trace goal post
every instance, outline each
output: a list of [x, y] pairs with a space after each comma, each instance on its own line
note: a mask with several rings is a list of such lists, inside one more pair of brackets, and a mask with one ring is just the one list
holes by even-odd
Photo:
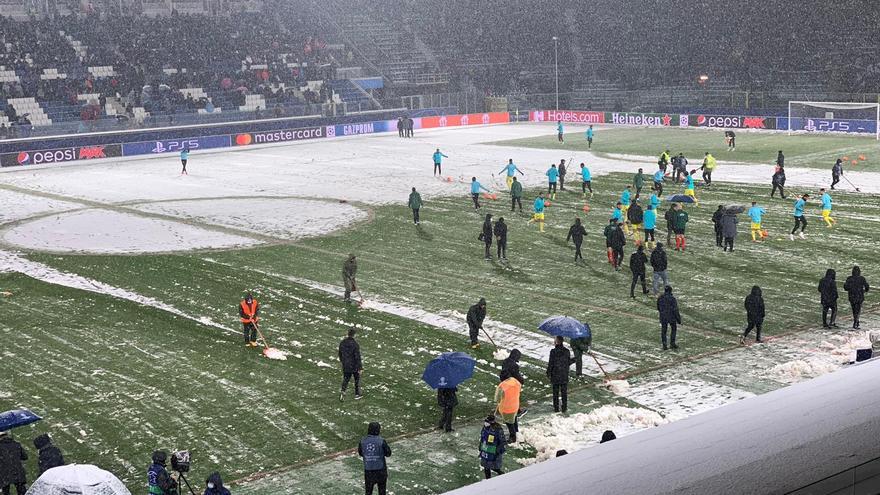
[[880, 140], [880, 103], [826, 102], [798, 101], [788, 101], [788, 133], [799, 132], [815, 132], [824, 133], [828, 132], [849, 133], [864, 135], [872, 135], [876, 139]]

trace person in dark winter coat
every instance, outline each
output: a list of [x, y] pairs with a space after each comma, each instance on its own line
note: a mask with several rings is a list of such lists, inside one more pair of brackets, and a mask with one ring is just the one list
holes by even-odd
[[564, 339], [558, 335], [555, 339], [555, 347], [551, 350], [546, 373], [551, 382], [553, 391], [553, 403], [555, 412], [567, 412], [567, 391], [569, 380], [569, 374], [570, 366], [575, 362], [571, 357], [570, 350], [564, 346]]
[[391, 456], [392, 452], [386, 441], [380, 436], [381, 426], [378, 422], [371, 422], [368, 426], [368, 435], [362, 439], [358, 445], [358, 455], [363, 458], [364, 465], [365, 491], [365, 495], [372, 495], [374, 487], [378, 486], [378, 491], [379, 495], [386, 495], [387, 478], [388, 478], [387, 464], [385, 458]]
[[631, 227], [634, 238], [635, 245], [641, 245], [642, 240], [641, 238], [643, 227], [642, 227], [644, 220], [644, 211], [639, 203], [638, 199], [634, 199], [627, 211], [627, 219]]
[[843, 174], [842, 159], [838, 158], [832, 168], [832, 182], [830, 186], [830, 189], [834, 190], [836, 184], [840, 183], [840, 178]]
[[177, 493], [178, 483], [169, 474], [166, 469], [167, 455], [166, 451], [154, 451], [152, 455], [152, 463], [148, 469], [148, 479], [149, 493], [152, 495], [172, 495]]
[[509, 354], [509, 356], [502, 361], [501, 369], [499, 375], [499, 381], [503, 382], [507, 379], [512, 377], [518, 380], [521, 384], [525, 383], [520, 371], [519, 361], [521, 358], [521, 352], [517, 349], [513, 349]]
[[776, 160], [776, 164], [779, 168], [784, 167], [784, 164], [785, 158], [781, 149], [780, 151], [779, 149], [778, 154]]
[[206, 480], [206, 488], [203, 495], [231, 495], [229, 490], [223, 485], [223, 481], [219, 472], [213, 472]]
[[490, 479], [493, 471], [499, 475], [503, 474], [503, 455], [506, 449], [507, 440], [501, 425], [496, 420], [495, 416], [491, 414], [485, 420], [484, 425], [481, 431], [481, 436], [479, 449], [480, 453], [480, 464], [483, 469], [485, 478]]
[[621, 227], [622, 224], [617, 223], [613, 232], [612, 232], [610, 241], [612, 250], [613, 262], [615, 270], [620, 270], [620, 268], [624, 254], [624, 247], [626, 243], [626, 237]]
[[666, 221], [667, 239], [667, 245], [671, 245], [672, 239], [674, 235], [675, 213], [676, 215], [675, 203], [671, 203], [669, 209], [665, 212], [664, 217]]
[[786, 180], [785, 172], [783, 166], [777, 164], [777, 168], [772, 177], [772, 185], [771, 198], [775, 196], [776, 191], [778, 190], [782, 199], [785, 199], [784, 188]]
[[648, 259], [644, 252], [644, 247], [639, 245], [636, 252], [631, 255], [629, 263], [632, 273], [631, 291], [630, 289], [631, 298], [635, 298], [634, 294], [634, 290], [637, 283], [640, 279], [643, 292], [643, 294], [648, 294], [645, 277], [646, 273], [646, 266]]
[[38, 462], [39, 475], [52, 468], [62, 466], [65, 464], [62, 453], [59, 448], [52, 444], [51, 439], [48, 434], [42, 434], [33, 439], [34, 447], [39, 451]]
[[408, 200], [408, 207], [412, 210], [413, 214], [413, 221], [415, 225], [419, 225], [420, 221], [420, 217], [419, 213], [422, 205], [422, 200], [420, 195], [417, 191], [415, 187], [413, 187]]
[[617, 438], [613, 431], [611, 430], [604, 430], [603, 434], [599, 443], [605, 443], [616, 439]]
[[484, 242], [485, 248], [485, 260], [492, 260], [491, 253], [491, 249], [493, 237], [493, 232], [494, 230], [492, 222], [492, 214], [486, 214], [485, 218], [479, 238]]
[[355, 393], [355, 399], [361, 399], [360, 378], [363, 371], [363, 367], [359, 345], [355, 339], [356, 329], [353, 327], [348, 330], [348, 336], [340, 342], [338, 350], [338, 356], [342, 367], [343, 375], [343, 379], [341, 387], [340, 401], [343, 401], [346, 389], [350, 380], [354, 377]]
[[676, 298], [672, 295], [672, 287], [667, 285], [664, 290], [664, 294], [658, 298], [657, 305], [661, 326], [661, 341], [663, 350], [667, 350], [667, 329], [671, 330], [669, 343], [672, 349], [679, 349], [676, 343], [677, 325], [682, 323]]
[[586, 231], [581, 222], [580, 218], [576, 218], [574, 223], [570, 228], [566, 240], [567, 243], [570, 239], [574, 242], [575, 250], [575, 263], [579, 260], [583, 261], [583, 257], [581, 252], [581, 248], [584, 236], [586, 235]]
[[27, 460], [28, 456], [26, 452], [20, 444], [9, 436], [8, 432], [0, 432], [0, 485], [3, 495], [9, 495], [11, 492], [11, 487], [15, 485], [17, 495], [25, 495], [26, 491], [26, 472], [22, 462]]
[[482, 297], [478, 302], [478, 303], [470, 307], [467, 313], [466, 318], [469, 329], [470, 342], [472, 348], [479, 348], [478, 336], [484, 320], [486, 316], [486, 300]]
[[652, 283], [652, 291], [654, 296], [658, 295], [661, 282], [663, 287], [669, 286], [668, 267], [668, 259], [662, 243], [658, 243], [651, 255], [650, 262], [653, 270]]
[[351, 302], [351, 293], [357, 290], [357, 284], [356, 280], [357, 270], [357, 265], [356, 256], [350, 253], [343, 265], [342, 273], [345, 290], [344, 297], [344, 302]]
[[496, 239], [497, 249], [497, 257], [500, 259], [506, 260], [507, 236], [508, 228], [502, 216], [494, 225], [494, 235]]
[[559, 174], [559, 182], [560, 190], [565, 190], [564, 185], [565, 177], [567, 173], [566, 163], [564, 159], [562, 159], [557, 169]]
[[455, 406], [458, 405], [457, 392], [456, 386], [451, 388], [437, 388], [437, 396], [438, 406], [443, 410], [438, 428], [448, 432], [455, 431], [452, 427], [453, 411]]
[[571, 339], [571, 347], [574, 355], [573, 359], [576, 370], [575, 375], [578, 377], [584, 376], [582, 371], [583, 365], [582, 358], [583, 354], [589, 352], [591, 344], [591, 337], [582, 337], [584, 338]]
[[756, 332], [755, 342], [759, 343], [762, 342], [761, 336], [762, 326], [765, 315], [765, 306], [760, 287], [756, 285], [752, 287], [751, 292], [744, 300], [744, 304], [747, 314], [747, 326], [739, 342], [744, 345], [745, 339], [753, 328]]
[[[818, 285], [818, 290], [822, 307], [822, 316], [823, 328], [837, 328], [836, 319], [838, 309], [837, 302], [839, 297], [836, 282], [836, 271], [833, 269], [828, 269], [824, 277], [820, 281]], [[830, 319], [827, 317], [830, 310]]]
[[860, 314], [862, 305], [866, 294], [870, 288], [865, 278], [861, 274], [859, 266], [854, 266], [852, 270], [852, 275], [845, 280], [844, 288], [847, 292], [853, 315], [853, 329], [860, 329]]
[[713, 214], [711, 219], [713, 224], [715, 235], [716, 246], [721, 247], [723, 246], [722, 242], [723, 240], [721, 220], [724, 213], [724, 209], [723, 205], [719, 205], [717, 210]]
[[724, 240], [724, 246], [723, 250], [733, 252], [734, 250], [734, 243], [737, 232], [738, 217], [730, 210], [725, 210], [722, 216], [721, 221], [722, 232]]
[[522, 202], [523, 192], [522, 183], [519, 182], [516, 177], [512, 177], [512, 183], [510, 188], [511, 200], [511, 210], [509, 211], [514, 211], [517, 204], [519, 208], [519, 213], [522, 213]]

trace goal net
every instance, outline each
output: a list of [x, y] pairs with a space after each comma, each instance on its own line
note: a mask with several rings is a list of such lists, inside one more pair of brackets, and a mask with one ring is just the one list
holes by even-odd
[[828, 132], [851, 133], [872, 135], [880, 140], [880, 103], [820, 102], [790, 101], [788, 116], [788, 132]]

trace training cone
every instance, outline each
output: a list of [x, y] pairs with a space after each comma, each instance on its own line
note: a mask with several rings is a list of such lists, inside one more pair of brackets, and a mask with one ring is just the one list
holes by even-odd
[[585, 213], [589, 213], [590, 209], [591, 209], [590, 206], [585, 204], [582, 209]]
[[764, 239], [768, 238], [769, 236], [769, 231], [765, 229], [761, 231], [761, 238]]
[[864, 155], [859, 155], [858, 158], [860, 161], [864, 161], [866, 160], [866, 156]]
[[553, 205], [552, 204], [550, 201], [545, 201], [544, 205], [545, 207], [549, 207]]
[[851, 163], [853, 165], [858, 165], [858, 160], [852, 160]]
[[453, 182], [453, 178], [450, 176], [449, 175], [446, 179], [447, 182]]
[[847, 156], [843, 156], [842, 159], [844, 161], [849, 161], [849, 157]]

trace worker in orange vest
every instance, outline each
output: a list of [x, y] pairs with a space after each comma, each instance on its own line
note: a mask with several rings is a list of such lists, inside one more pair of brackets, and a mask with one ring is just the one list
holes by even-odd
[[247, 293], [244, 299], [240, 302], [239, 311], [240, 318], [243, 325], [243, 332], [246, 346], [253, 347], [257, 347], [256, 339], [257, 335], [256, 325], [259, 320], [260, 305], [258, 301], [253, 297], [251, 293]]
[[508, 428], [509, 435], [508, 442], [515, 443], [518, 430], [518, 418], [520, 414], [520, 394], [522, 385], [515, 377], [510, 377], [500, 383], [496, 388], [495, 395], [496, 411], [496, 415], [500, 416]]

